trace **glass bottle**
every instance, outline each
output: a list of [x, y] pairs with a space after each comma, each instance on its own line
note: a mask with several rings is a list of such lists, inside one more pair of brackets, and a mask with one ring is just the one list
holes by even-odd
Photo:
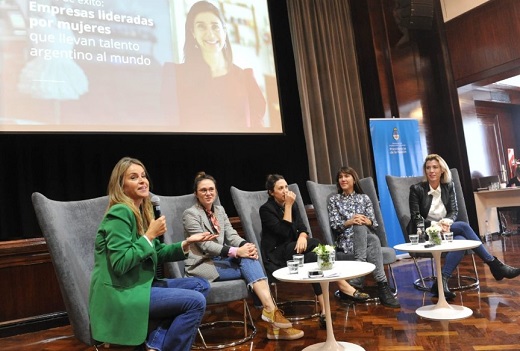
[[424, 229], [425, 224], [424, 223], [424, 218], [423, 220], [422, 216], [417, 224], [417, 233], [419, 241], [419, 243], [423, 243], [426, 242], [426, 234]]
[[489, 224], [488, 220], [485, 221], [486, 229], [484, 238], [485, 242], [491, 242], [492, 240], [492, 235], [489, 228]]

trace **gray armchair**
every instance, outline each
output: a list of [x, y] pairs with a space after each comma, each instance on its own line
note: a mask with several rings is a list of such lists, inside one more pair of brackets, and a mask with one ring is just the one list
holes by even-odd
[[[243, 321], [219, 321], [202, 324], [199, 329], [199, 336], [201, 340], [201, 344], [196, 340], [192, 348], [197, 349], [219, 349], [227, 347], [231, 347], [245, 342], [252, 339], [256, 334], [256, 329], [247, 303], [247, 299], [250, 295], [245, 280], [239, 278], [238, 280], [222, 281], [212, 282], [210, 291], [207, 297], [207, 304], [222, 304], [242, 300], [243, 304]], [[168, 244], [181, 241], [185, 239], [184, 230], [182, 220], [183, 212], [196, 203], [196, 197], [192, 194], [177, 196], [159, 196], [160, 200], [161, 213], [166, 216], [167, 222], [167, 231], [164, 236], [164, 242]], [[229, 341], [220, 341], [217, 343], [207, 343], [204, 337], [203, 331], [207, 329], [214, 329], [218, 327], [223, 329], [222, 335], [230, 335], [229, 327], [243, 328], [243, 336], [238, 339]], [[178, 261], [165, 263], [166, 273], [167, 277], [184, 277], [184, 261]], [[216, 204], [220, 204], [217, 198]]]
[[108, 196], [98, 198], [79, 201], [62, 202], [49, 199], [40, 193], [36, 192], [31, 195], [37, 219], [48, 247], [54, 267], [70, 323], [73, 329], [75, 338], [90, 346], [100, 344], [91, 338], [89, 315], [88, 311], [90, 282], [94, 261], [94, 244], [97, 231], [108, 205]]
[[[263, 264], [263, 260], [260, 252], [262, 233], [262, 226], [259, 211], [260, 207], [268, 200], [268, 195], [266, 190], [254, 191], [244, 191], [232, 186], [230, 190], [233, 201], [241, 221], [244, 231], [247, 240], [255, 245], [259, 250], [259, 259]], [[314, 311], [307, 314], [295, 313], [297, 314], [291, 314], [285, 309], [285, 317], [290, 320], [299, 320], [316, 317], [320, 314], [317, 310], [317, 301], [308, 300], [288, 301], [279, 302], [276, 281], [267, 271], [266, 275], [269, 279], [270, 284], [275, 288], [274, 297], [278, 306], [314, 305]], [[312, 236], [310, 226], [301, 195], [297, 184], [290, 184], [288, 188], [296, 194], [296, 202], [303, 221], [309, 231], [308, 235]]]
[[[410, 186], [423, 180], [423, 176], [409, 177], [400, 177], [387, 175], [386, 180], [392, 200], [405, 240], [409, 243], [408, 232], [408, 228], [411, 218], [409, 206], [409, 200]], [[430, 254], [424, 254], [410, 253], [415, 265], [419, 278], [414, 281], [414, 285], [418, 290], [429, 291], [431, 286], [426, 283], [436, 280], [434, 272], [433, 259]], [[465, 253], [471, 255], [475, 276], [461, 276], [457, 266], [457, 284], [450, 284], [450, 289], [457, 290], [475, 288], [479, 286], [479, 280], [473, 250], [467, 250]], [[468, 217], [460, 180], [457, 169], [451, 169], [459, 211], [457, 220], [468, 222]], [[431, 274], [425, 277], [422, 273], [417, 261], [418, 258], [431, 258]]]
[[[396, 261], [396, 254], [394, 249], [388, 246], [387, 237], [377, 195], [375, 186], [372, 178], [368, 177], [360, 179], [359, 184], [363, 190], [369, 197], [373, 205], [375, 217], [379, 225], [376, 231], [376, 233], [380, 240], [383, 257], [383, 264], [388, 267], [394, 290], [394, 295], [397, 295], [397, 286], [394, 273], [391, 264]], [[334, 245], [334, 239], [330, 225], [327, 206], [329, 197], [337, 192], [337, 188], [335, 184], [320, 184], [309, 180], [307, 183], [309, 194], [315, 210], [319, 225], [326, 243], [330, 245]], [[338, 260], [354, 260], [354, 255], [340, 252], [336, 255]]]

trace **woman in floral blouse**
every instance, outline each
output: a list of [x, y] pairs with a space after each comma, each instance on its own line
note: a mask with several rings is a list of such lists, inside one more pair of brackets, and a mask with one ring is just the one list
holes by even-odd
[[[364, 194], [359, 184], [359, 178], [357, 173], [352, 167], [341, 167], [337, 173], [336, 177], [338, 193], [330, 197], [328, 204], [329, 221], [334, 234], [337, 247], [337, 251], [354, 255], [356, 261], [369, 262], [376, 266], [373, 275], [378, 285], [378, 295], [381, 303], [387, 307], [399, 308], [400, 304], [389, 288], [384, 269], [380, 241], [374, 230], [378, 225], [375, 219], [373, 207], [368, 195]], [[358, 288], [362, 288], [364, 282], [363, 278], [357, 278], [350, 281], [351, 285]]]

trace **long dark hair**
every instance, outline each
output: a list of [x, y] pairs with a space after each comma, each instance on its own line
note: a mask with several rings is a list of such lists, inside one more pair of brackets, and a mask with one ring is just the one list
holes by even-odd
[[356, 171], [351, 167], [346, 166], [342, 166], [338, 171], [336, 175], [336, 183], [338, 194], [344, 193], [339, 183], [339, 179], [342, 174], [347, 174], [352, 176], [354, 180], [354, 191], [359, 194], [363, 194], [364, 193], [359, 183], [359, 177]]
[[225, 19], [217, 7], [207, 1], [198, 1], [190, 9], [187, 15], [185, 25], [184, 63], [193, 64], [201, 64], [203, 63], [207, 66], [202, 57], [202, 55], [195, 39], [193, 35], [195, 18], [200, 13], [208, 12], [213, 14], [218, 17], [222, 24], [226, 35], [225, 45], [223, 49], [223, 55], [229, 67], [233, 61], [233, 56]]

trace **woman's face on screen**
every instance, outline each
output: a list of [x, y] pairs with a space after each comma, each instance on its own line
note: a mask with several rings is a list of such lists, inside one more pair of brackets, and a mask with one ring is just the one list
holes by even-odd
[[216, 53], [222, 50], [226, 42], [226, 33], [223, 24], [217, 16], [209, 12], [202, 12], [196, 16], [194, 22], [193, 35], [200, 49], [206, 53]]

